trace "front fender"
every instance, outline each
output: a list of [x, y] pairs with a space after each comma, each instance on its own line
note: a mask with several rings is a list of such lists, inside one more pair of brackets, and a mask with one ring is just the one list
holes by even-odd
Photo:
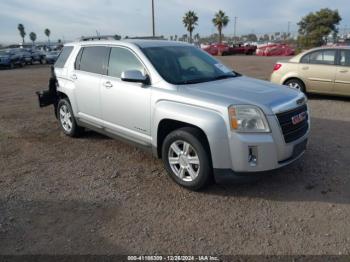
[[153, 113], [152, 132], [152, 142], [154, 147], [157, 147], [157, 134], [159, 124], [163, 120], [175, 120], [193, 125], [201, 129], [207, 137], [209, 143], [213, 165], [213, 168], [230, 168], [231, 164], [229, 147], [227, 129], [224, 118], [220, 112], [205, 108], [186, 104], [163, 100], [156, 103]]

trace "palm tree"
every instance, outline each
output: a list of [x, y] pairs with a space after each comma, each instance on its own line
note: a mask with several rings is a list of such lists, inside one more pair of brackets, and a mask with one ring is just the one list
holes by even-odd
[[33, 32], [32, 31], [29, 35], [31, 42], [32, 40], [33, 46], [37, 38], [37, 35]]
[[198, 17], [194, 11], [188, 11], [183, 18], [183, 23], [189, 33], [190, 37], [190, 42], [192, 42], [192, 33], [195, 28], [195, 27], [198, 23]]
[[212, 21], [214, 25], [218, 30], [219, 36], [219, 41], [221, 44], [222, 40], [222, 29], [227, 26], [227, 25], [229, 22], [229, 17], [221, 10], [219, 10], [215, 15], [215, 16]]
[[44, 32], [45, 34], [48, 38], [48, 43], [50, 46], [50, 36], [51, 32], [47, 27]]
[[23, 24], [18, 24], [17, 30], [18, 28], [20, 35], [22, 39], [22, 42], [24, 45], [25, 41], [24, 39], [26, 35], [25, 29]]

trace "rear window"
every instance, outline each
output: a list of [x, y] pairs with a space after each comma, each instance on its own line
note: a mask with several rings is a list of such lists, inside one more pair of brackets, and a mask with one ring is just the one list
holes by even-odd
[[[107, 66], [110, 49], [109, 47], [97, 46], [93, 46], [95, 47], [84, 47], [81, 54], [79, 54], [75, 65], [76, 69], [87, 72], [99, 74], [106, 74], [107, 72]], [[77, 62], [79, 58], [80, 58], [80, 63], [78, 64]], [[79, 56], [81, 55], [81, 59]]]
[[71, 46], [66, 46], [68, 47], [63, 47], [63, 48], [54, 66], [54, 67], [59, 68], [63, 68], [65, 64], [73, 49], [73, 47]]

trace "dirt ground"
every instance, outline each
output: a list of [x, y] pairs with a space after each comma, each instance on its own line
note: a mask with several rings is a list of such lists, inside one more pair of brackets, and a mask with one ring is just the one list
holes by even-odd
[[[218, 254], [350, 254], [350, 170], [350, 99], [311, 96], [309, 101], [312, 118], [312, 129], [308, 151], [303, 159], [291, 166], [274, 172], [275, 176], [268, 177], [254, 184], [238, 185], [214, 185], [199, 193], [187, 191], [174, 183], [166, 174], [160, 160], [153, 159], [151, 155], [127, 144], [90, 132], [80, 139], [73, 139], [63, 135], [53, 114], [53, 108], [39, 109], [35, 92], [46, 87], [49, 75], [49, 67], [38, 65], [14, 70], [0, 70], [0, 254], [181, 254], [185, 255]], [[250, 76], [267, 79], [277, 58], [234, 56], [221, 59], [237, 71]]]

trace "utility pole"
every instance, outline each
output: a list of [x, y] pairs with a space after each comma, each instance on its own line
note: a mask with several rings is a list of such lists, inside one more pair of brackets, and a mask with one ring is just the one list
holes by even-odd
[[155, 20], [154, 5], [154, 0], [152, 0], [152, 27], [153, 37], [155, 37]]
[[290, 36], [290, 29], [291, 23], [292, 22], [288, 21], [288, 27], [287, 34], [287, 38], [291, 37]]
[[237, 21], [238, 17], [235, 16], [234, 19], [234, 41], [236, 45], [236, 39], [237, 33], [236, 29], [237, 31]]

